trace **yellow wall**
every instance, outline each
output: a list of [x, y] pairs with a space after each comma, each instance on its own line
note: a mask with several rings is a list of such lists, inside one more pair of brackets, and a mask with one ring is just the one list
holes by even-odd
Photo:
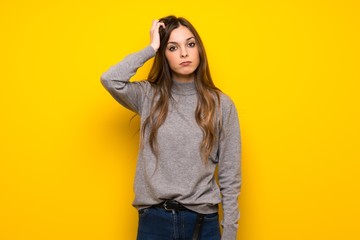
[[[133, 198], [132, 186], [136, 159], [138, 118], [129, 123], [132, 113], [119, 106], [102, 87], [99, 80], [101, 74], [129, 53], [139, 50], [148, 44], [151, 20], [170, 14], [185, 16], [196, 26], [206, 46], [213, 77], [217, 85], [235, 101], [241, 122], [243, 146], [243, 187], [240, 201], [242, 212], [238, 235], [241, 240], [359, 239], [360, 193], [359, 164], [360, 156], [360, 112], [359, 85], [360, 2], [353, 0], [319, 0], [179, 1], [167, 0], [109, 1], [25, 1], [15, 0], [0, 3], [0, 28], [1, 76], [0, 99], [1, 108], [0, 183], [0, 240], [50, 240], [79, 239], [96, 240], [135, 239], [138, 215], [131, 205]], [[144, 79], [151, 64], [147, 64], [133, 79]]]

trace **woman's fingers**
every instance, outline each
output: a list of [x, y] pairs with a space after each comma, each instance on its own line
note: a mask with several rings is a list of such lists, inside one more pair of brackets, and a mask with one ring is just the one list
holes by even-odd
[[158, 22], [159, 28], [162, 27], [165, 29], [165, 23], [161, 22]]
[[152, 23], [151, 32], [153, 32], [155, 30], [156, 26], [157, 25], [159, 21], [157, 20], [153, 20]]
[[153, 20], [150, 32], [151, 44], [155, 51], [157, 51], [160, 45], [160, 36], [159, 31], [160, 27], [166, 28], [164, 23], [159, 21], [160, 20]]

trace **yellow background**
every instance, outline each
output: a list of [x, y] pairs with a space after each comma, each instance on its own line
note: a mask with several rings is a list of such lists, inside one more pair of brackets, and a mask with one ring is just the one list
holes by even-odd
[[[103, 1], [24, 1], [14, 0], [0, 3], [0, 28], [1, 76], [0, 99], [1, 108], [0, 191], [0, 240], [50, 240], [77, 239], [98, 240], [135, 239], [137, 226], [137, 213], [131, 205], [134, 196], [132, 189], [138, 145], [138, 119], [130, 120], [133, 114], [116, 103], [100, 84], [100, 75], [128, 54], [141, 49], [149, 43], [149, 31], [152, 19], [171, 14], [188, 18], [196, 27], [204, 41], [215, 83], [234, 100], [240, 116], [243, 145], [243, 183], [240, 201], [241, 209], [238, 238], [244, 240], [360, 239], [360, 181], [359, 177], [360, 141], [359, 57], [360, 53], [360, 2], [355, 0], [321, 0], [175, 1], [171, 0]], [[145, 79], [150, 66], [149, 62], [135, 75], [134, 80]]]

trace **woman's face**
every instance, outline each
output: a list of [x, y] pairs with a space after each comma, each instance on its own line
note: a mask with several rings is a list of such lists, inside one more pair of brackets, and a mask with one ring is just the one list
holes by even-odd
[[199, 65], [200, 60], [198, 48], [196, 41], [194, 36], [189, 29], [181, 25], [177, 28], [171, 32], [166, 48], [165, 53], [166, 58], [168, 62], [173, 75], [173, 79], [177, 81], [192, 81], [194, 76], [194, 72]]

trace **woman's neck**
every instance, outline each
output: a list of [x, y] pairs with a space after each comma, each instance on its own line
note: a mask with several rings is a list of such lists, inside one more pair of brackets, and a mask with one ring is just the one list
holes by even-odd
[[192, 95], [197, 93], [194, 81], [184, 82], [180, 82], [174, 79], [173, 81], [172, 88], [172, 93], [176, 94], [177, 95]]

